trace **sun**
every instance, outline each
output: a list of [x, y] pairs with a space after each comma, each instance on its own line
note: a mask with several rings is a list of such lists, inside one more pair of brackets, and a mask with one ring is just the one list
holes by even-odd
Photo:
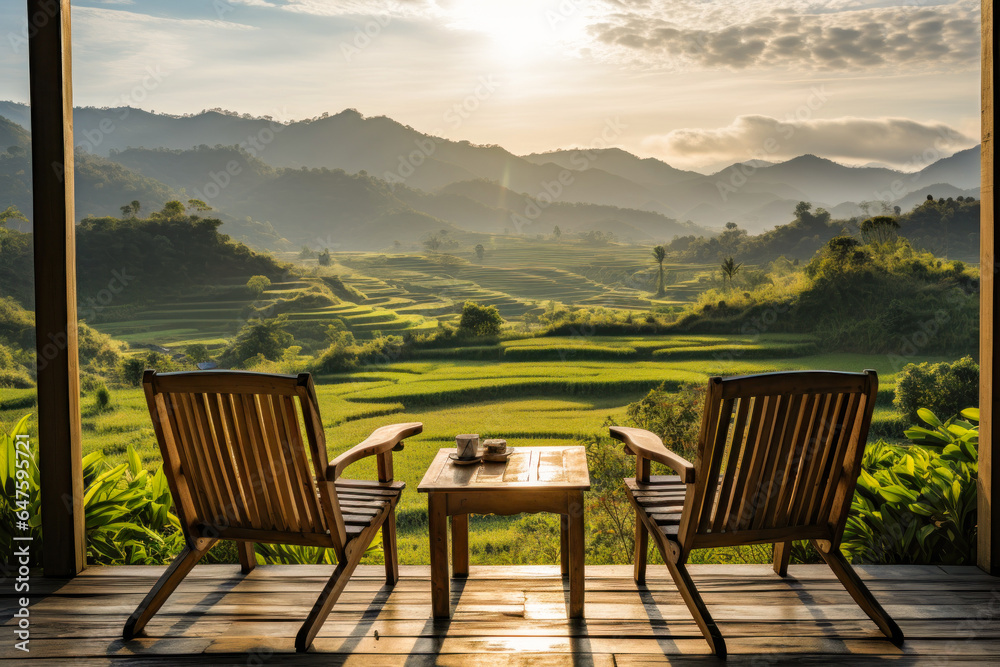
[[536, 60], [553, 47], [557, 45], [574, 18], [558, 5], [538, 0], [460, 0], [451, 9], [452, 25], [457, 28], [482, 33], [490, 42], [484, 46], [504, 62], [511, 64], [523, 63]]

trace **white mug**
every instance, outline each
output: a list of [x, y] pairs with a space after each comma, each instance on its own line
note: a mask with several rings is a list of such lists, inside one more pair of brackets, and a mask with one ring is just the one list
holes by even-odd
[[458, 457], [466, 459], [473, 458], [478, 454], [479, 434], [463, 434], [456, 436], [456, 444]]

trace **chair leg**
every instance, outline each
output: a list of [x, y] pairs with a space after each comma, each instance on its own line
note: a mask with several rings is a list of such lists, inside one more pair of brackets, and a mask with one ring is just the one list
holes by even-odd
[[381, 528], [385, 566], [386, 580], [387, 585], [393, 586], [398, 582], [399, 574], [396, 534], [396, 528], [394, 508], [390, 508]]
[[727, 651], [725, 641], [686, 569], [682, 563], [674, 563], [668, 558], [663, 558], [677, 587], [714, 654], [721, 659], [726, 659]]
[[814, 546], [855, 601], [876, 624], [883, 633], [887, 637], [896, 645], [901, 645], [904, 640], [904, 635], [898, 626], [879, 603], [842, 554], [837, 547], [827, 554], [813, 541]]
[[646, 571], [649, 533], [645, 525], [639, 516], [635, 516], [635, 542], [634, 565], [634, 579], [637, 584], [644, 584]]
[[786, 577], [791, 554], [791, 548], [792, 544], [789, 540], [785, 542], [779, 542], [774, 544], [773, 561], [773, 568], [775, 573], [782, 577]]
[[217, 540], [213, 540], [203, 549], [199, 550], [186, 547], [169, 566], [129, 618], [124, 626], [122, 635], [124, 640], [129, 640], [141, 633], [146, 625], [193, 567], [208, 551]]
[[308, 650], [319, 630], [325, 621], [337, 600], [345, 588], [351, 575], [363, 556], [365, 548], [356, 548], [348, 556], [338, 564], [302, 626], [296, 636], [295, 647], [297, 652], [304, 652]]
[[237, 547], [239, 559], [241, 567], [241, 573], [246, 574], [250, 573], [256, 566], [256, 559], [253, 541], [249, 542], [237, 541]]

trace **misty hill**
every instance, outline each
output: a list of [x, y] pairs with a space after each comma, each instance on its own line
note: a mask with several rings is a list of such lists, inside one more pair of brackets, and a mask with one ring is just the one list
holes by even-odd
[[4, 117], [0, 116], [0, 154], [6, 151], [12, 146], [27, 147], [30, 141], [30, 135], [22, 126]]
[[980, 147], [976, 146], [935, 162], [918, 172], [918, 181], [921, 185], [937, 183], [949, 184], [958, 188], [967, 189], [978, 189], [981, 184], [981, 154]]
[[[274, 168], [239, 147], [201, 146], [191, 150], [133, 149], [111, 152], [111, 159], [163, 182], [188, 197], [196, 197], [233, 216], [249, 216], [270, 221], [281, 234], [297, 243], [319, 244], [325, 247], [384, 248], [394, 241], [413, 242], [430, 233], [449, 228], [488, 234], [510, 233], [549, 234], [557, 224], [567, 233], [591, 231], [609, 225], [620, 225], [617, 236], [636, 240], [663, 239], [700, 230], [656, 213], [589, 204], [560, 203], [537, 206], [530, 198], [482, 179], [452, 184], [434, 193], [385, 182], [367, 173], [349, 174], [343, 170]], [[533, 204], [540, 215], [532, 217]]]
[[[97, 216], [118, 215], [123, 204], [139, 199], [149, 210], [160, 209], [165, 202], [173, 197], [174, 193], [162, 183], [105, 158], [78, 152], [76, 156], [75, 184], [76, 192], [76, 213], [78, 219], [91, 215]], [[22, 154], [0, 153], [0, 209], [14, 204], [31, 220], [33, 208], [31, 182], [31, 160], [27, 153]]]
[[[831, 210], [841, 205], [885, 198], [891, 191], [903, 196], [934, 183], [951, 184], [960, 189], [974, 187], [978, 182], [978, 147], [934, 163], [913, 175], [882, 167], [851, 168], [810, 154], [775, 164], [754, 160], [737, 164], [710, 175], [677, 169], [659, 160], [640, 158], [618, 149], [556, 151], [519, 157], [497, 145], [479, 145], [434, 137], [385, 117], [366, 117], [352, 108], [336, 114], [284, 124], [270, 120], [214, 110], [183, 117], [161, 115], [128, 108], [107, 109], [79, 108], [74, 111], [77, 144], [104, 156], [131, 147], [182, 149], [238, 145], [269, 167], [341, 169], [348, 173], [364, 172], [384, 180], [433, 193], [452, 184], [481, 180], [496, 182], [515, 193], [567, 203], [585, 203], [656, 212], [672, 218], [720, 227], [732, 220], [753, 231], [769, 230], [782, 219], [775, 216], [803, 200]], [[0, 114], [23, 124], [27, 122], [27, 106], [0, 101]], [[113, 132], [100, 132], [101, 121], [113, 123]]]

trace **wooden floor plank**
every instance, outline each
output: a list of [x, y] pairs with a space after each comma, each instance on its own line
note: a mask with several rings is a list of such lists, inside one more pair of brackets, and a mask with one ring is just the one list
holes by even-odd
[[[73, 657], [83, 664], [220, 664], [429, 665], [586, 665], [701, 664], [714, 660], [673, 583], [651, 565], [646, 587], [636, 587], [629, 566], [587, 567], [585, 620], [567, 619], [568, 587], [555, 566], [472, 567], [468, 579], [453, 582], [451, 620], [435, 621], [431, 617], [429, 568], [402, 565], [398, 586], [386, 588], [382, 566], [361, 566], [317, 637], [312, 654], [294, 655], [293, 638], [330, 573], [331, 566], [262, 566], [243, 577], [233, 565], [198, 566], [147, 627], [147, 635], [126, 643], [119, 638], [124, 622], [164, 568], [143, 566], [89, 569], [71, 581], [32, 578], [30, 654], [14, 650], [12, 641], [0, 645], [0, 661], [33, 665], [66, 664], [60, 660]], [[789, 578], [778, 578], [769, 566], [695, 566], [690, 570], [728, 642], [731, 664], [823, 664], [856, 662], [991, 662], [1000, 650], [1000, 581], [974, 568], [923, 566], [864, 566], [857, 570], [908, 637], [901, 649], [884, 640], [825, 565], [792, 565]], [[0, 612], [8, 619], [19, 602], [9, 587], [0, 594]], [[6, 635], [13, 635], [13, 618], [4, 623]]]

